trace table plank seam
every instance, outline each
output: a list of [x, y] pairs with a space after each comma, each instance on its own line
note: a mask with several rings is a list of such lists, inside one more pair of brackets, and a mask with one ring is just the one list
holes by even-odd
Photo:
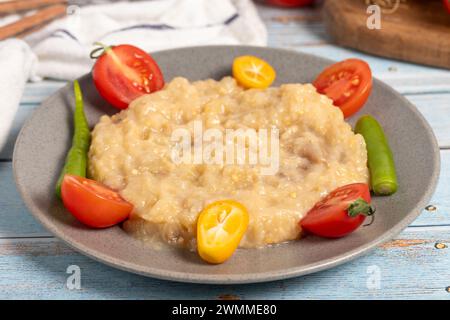
[[450, 227], [450, 224], [445, 223], [443, 224], [438, 224], [422, 225], [410, 225], [406, 228], [435, 228], [446, 227], [446, 228]]
[[42, 235], [44, 236], [8, 236], [4, 237], [0, 236], [0, 240], [16, 240], [33, 239], [57, 239], [55, 238], [57, 237], [49, 235], [47, 236]]
[[450, 95], [450, 89], [446, 90], [445, 88], [444, 90], [432, 91], [419, 91], [416, 93], [412, 91], [402, 94], [402, 95], [406, 97], [414, 96], [425, 96], [430, 95], [428, 96], [437, 95]]

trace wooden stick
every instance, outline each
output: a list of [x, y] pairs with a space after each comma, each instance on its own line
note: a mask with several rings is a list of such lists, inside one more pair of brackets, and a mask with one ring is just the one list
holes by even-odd
[[35, 28], [39, 26], [57, 18], [66, 15], [67, 5], [54, 5], [45, 8], [38, 11], [32, 15], [24, 17], [18, 21], [12, 23], [4, 26], [0, 28], [0, 41], [5, 39], [19, 34], [25, 32], [30, 29]]
[[67, 4], [68, 0], [14, 0], [16, 1], [0, 2], [0, 14], [10, 14], [15, 12], [31, 10], [50, 5], [61, 4]]

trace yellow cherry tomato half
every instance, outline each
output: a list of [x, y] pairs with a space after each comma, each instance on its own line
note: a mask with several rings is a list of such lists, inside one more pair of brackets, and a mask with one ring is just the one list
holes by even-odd
[[212, 203], [203, 209], [199, 216], [197, 224], [197, 242], [198, 252], [201, 258], [206, 261], [213, 264], [219, 264], [224, 262], [229, 259], [237, 248], [248, 227], [249, 217], [247, 210], [241, 203], [231, 200], [223, 200]]
[[233, 76], [240, 85], [248, 89], [251, 88], [259, 88], [261, 89], [269, 87], [274, 81], [276, 77], [276, 73], [272, 66], [265, 61], [257, 57], [253, 56], [241, 56], [234, 59], [232, 70]]

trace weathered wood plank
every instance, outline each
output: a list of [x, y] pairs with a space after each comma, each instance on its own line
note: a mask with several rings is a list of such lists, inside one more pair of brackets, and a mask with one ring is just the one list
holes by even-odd
[[0, 219], [2, 219], [0, 225], [0, 238], [19, 237], [51, 236], [31, 215], [19, 195], [14, 182], [11, 162], [0, 162], [0, 179], [1, 183], [0, 194]]
[[[0, 225], [0, 238], [43, 236], [50, 236], [31, 215], [26, 208], [17, 191], [13, 180], [12, 167], [11, 162], [0, 162], [0, 180], [2, 183], [2, 187], [0, 191], [0, 221], [3, 221]], [[434, 206], [433, 210], [424, 210], [412, 225], [415, 226], [450, 225], [450, 199], [448, 195], [450, 176], [450, 150], [444, 150], [441, 152], [442, 162], [442, 168], [440, 180], [435, 194], [429, 204]]]
[[375, 77], [385, 82], [399, 92], [403, 94], [437, 93], [450, 92], [450, 71], [407, 63], [373, 56], [356, 51], [331, 45], [323, 45], [319, 46], [302, 46], [300, 47], [292, 46], [288, 48], [338, 61], [350, 58], [359, 58], [368, 62], [372, 70]]
[[14, 119], [5, 145], [0, 151], [0, 160], [8, 160], [12, 159], [14, 147], [15, 142], [22, 126], [38, 105], [36, 104], [21, 104], [18, 109]]
[[[450, 293], [445, 290], [450, 284], [448, 276], [448, 266], [450, 262], [450, 227], [409, 228], [393, 241], [377, 249], [369, 255], [334, 269], [299, 278], [263, 284], [235, 286], [191, 285], [156, 280], [126, 273], [103, 265], [76, 253], [55, 239], [16, 239], [0, 240], [0, 270], [2, 274], [0, 282], [0, 298], [10, 298], [31, 299], [36, 298], [57, 299], [183, 299], [187, 297], [194, 299], [372, 299], [450, 299]], [[69, 290], [66, 286], [68, 275], [65, 270], [72, 265], [77, 265], [81, 270], [81, 290]]]
[[[450, 71], [411, 64], [372, 56], [351, 50], [327, 44], [306, 46], [302, 43], [296, 44], [290, 41], [290, 45], [277, 45], [270, 42], [270, 46], [287, 48], [324, 57], [334, 60], [341, 60], [352, 57], [357, 57], [366, 60], [371, 66], [376, 77], [390, 85], [402, 94], [439, 93], [450, 93]], [[39, 104], [58, 89], [66, 84], [62, 81], [53, 81], [48, 80], [41, 82], [27, 84], [22, 100], [22, 104]]]
[[406, 98], [412, 102], [427, 120], [435, 133], [439, 146], [446, 149], [450, 148], [450, 93], [446, 94], [432, 94], [410, 95], [406, 95]]
[[410, 225], [415, 226], [421, 226], [444, 225], [450, 225], [450, 200], [448, 190], [449, 190], [450, 176], [450, 150], [441, 150], [441, 171], [439, 181], [434, 194], [429, 205], [415, 221]]
[[48, 97], [66, 84], [66, 81], [46, 80], [44, 81], [30, 83], [27, 83], [23, 96], [21, 100], [21, 104], [39, 104]]
[[330, 43], [331, 39], [327, 34], [322, 19], [321, 8], [320, 6], [289, 10], [269, 6], [259, 5], [258, 10], [260, 16], [266, 25], [268, 32], [270, 45], [281, 47], [291, 46], [292, 44], [305, 46], [310, 45], [319, 45], [325, 43]]
[[[367, 60], [370, 64], [376, 77], [385, 82], [401, 93], [404, 94], [439, 93], [450, 93], [450, 72], [443, 70], [419, 66], [396, 61], [388, 60], [367, 55], [342, 48], [338, 48], [330, 45], [315, 47], [293, 47], [292, 49], [336, 60], [341, 60], [352, 57], [358, 57]], [[36, 83], [28, 83], [21, 102], [22, 106], [31, 104], [38, 105], [49, 96], [60, 88], [65, 85], [65, 82], [59, 81], [46, 81]]]

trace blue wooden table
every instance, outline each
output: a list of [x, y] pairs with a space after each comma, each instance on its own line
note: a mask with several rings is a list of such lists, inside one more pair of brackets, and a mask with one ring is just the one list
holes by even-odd
[[[374, 57], [334, 46], [326, 35], [318, 9], [294, 10], [275, 9], [261, 6], [258, 10], [269, 28], [269, 46], [288, 48], [337, 60], [356, 56], [367, 60], [373, 69], [375, 76], [392, 86], [416, 105], [433, 127], [441, 149], [442, 165], [440, 181], [433, 199], [417, 220], [393, 240], [378, 248], [367, 256], [333, 269], [304, 277], [264, 284], [231, 286], [193, 285], [156, 280], [119, 271], [94, 261], [75, 252], [50, 234], [33, 219], [17, 193], [13, 179], [11, 162], [13, 145], [20, 127], [40, 102], [62, 86], [64, 82], [48, 81], [28, 85], [17, 115], [8, 145], [0, 154], [0, 299], [24, 299], [37, 298], [60, 299], [149, 299], [153, 298], [238, 299], [450, 299], [450, 204], [450, 71], [420, 66]], [[73, 265], [79, 266], [81, 274], [81, 288], [77, 289], [67, 285], [69, 275], [68, 268]]]

